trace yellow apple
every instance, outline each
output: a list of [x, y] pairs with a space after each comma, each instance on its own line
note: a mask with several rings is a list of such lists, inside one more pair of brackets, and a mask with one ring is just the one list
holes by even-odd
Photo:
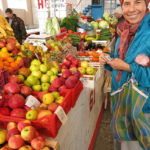
[[6, 141], [7, 132], [4, 130], [0, 130], [0, 145], [5, 143]]

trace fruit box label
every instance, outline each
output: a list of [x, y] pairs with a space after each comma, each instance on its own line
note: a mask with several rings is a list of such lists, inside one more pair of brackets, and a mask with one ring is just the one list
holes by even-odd
[[55, 113], [63, 125], [65, 124], [68, 119], [67, 115], [66, 114], [61, 106], [58, 106], [58, 107], [55, 112]]
[[32, 109], [34, 109], [40, 105], [40, 104], [39, 100], [34, 97], [34, 96], [31, 95], [27, 97], [26, 100], [26, 101], [25, 105], [31, 108]]

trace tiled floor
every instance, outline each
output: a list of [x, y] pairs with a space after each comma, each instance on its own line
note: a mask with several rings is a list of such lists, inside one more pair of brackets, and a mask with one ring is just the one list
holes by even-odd
[[110, 128], [111, 114], [109, 110], [109, 106], [107, 107], [108, 109], [104, 111], [103, 117], [100, 125], [99, 130], [97, 134], [97, 137], [95, 142], [95, 146], [93, 150], [114, 150], [113, 145], [113, 136]]

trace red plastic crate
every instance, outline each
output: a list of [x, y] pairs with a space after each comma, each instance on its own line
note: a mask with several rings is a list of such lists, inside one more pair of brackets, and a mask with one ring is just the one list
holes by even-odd
[[[32, 121], [32, 125], [37, 129], [39, 133], [45, 136], [52, 137], [53, 137], [53, 138], [57, 136], [59, 130], [62, 124], [58, 118], [56, 114], [52, 114], [51, 116], [41, 118], [41, 119], [34, 121]], [[70, 111], [72, 104], [71, 96], [72, 92], [70, 91], [69, 93], [68, 91], [61, 94], [61, 95], [65, 96], [65, 97], [62, 103], [60, 104], [66, 113], [66, 114]], [[18, 122], [22, 120], [24, 120], [24, 119], [12, 117], [8, 116], [0, 115], [0, 128], [6, 128], [7, 124], [7, 123], [12, 121], [17, 123]]]
[[[71, 93], [72, 105], [72, 107], [74, 107], [79, 97], [81, 92], [82, 92], [83, 88], [83, 85], [81, 81], [79, 80], [75, 87], [72, 89], [70, 89]], [[69, 90], [68, 89], [68, 91], [69, 91]]]

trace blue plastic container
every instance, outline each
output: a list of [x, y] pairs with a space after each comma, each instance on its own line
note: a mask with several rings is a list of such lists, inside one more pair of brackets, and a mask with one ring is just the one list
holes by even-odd
[[104, 7], [100, 5], [91, 5], [91, 16], [96, 20], [101, 17], [103, 16], [104, 11]]

